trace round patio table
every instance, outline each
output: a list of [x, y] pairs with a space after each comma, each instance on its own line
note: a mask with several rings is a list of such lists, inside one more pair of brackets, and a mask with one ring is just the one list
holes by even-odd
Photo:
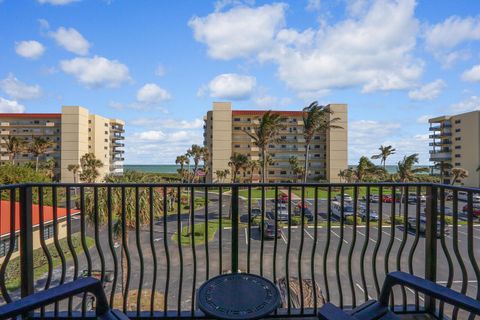
[[205, 283], [198, 290], [197, 301], [198, 307], [207, 315], [219, 319], [259, 319], [273, 312], [280, 304], [280, 293], [274, 283], [262, 277], [256, 275], [244, 273], [233, 273], [216, 276]]

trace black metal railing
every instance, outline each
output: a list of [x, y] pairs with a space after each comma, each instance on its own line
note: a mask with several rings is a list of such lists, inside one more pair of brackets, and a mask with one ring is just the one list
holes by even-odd
[[[347, 309], [352, 308], [372, 298], [377, 298], [387, 273], [396, 270], [405, 271], [449, 287], [475, 298], [480, 299], [480, 271], [478, 266], [480, 231], [478, 220], [480, 213], [479, 189], [424, 183], [416, 184], [394, 183], [361, 184], [25, 184], [0, 187], [0, 239], [6, 256], [0, 258], [0, 292], [2, 301], [6, 303], [84, 276], [95, 276], [102, 280], [110, 305], [123, 311], [133, 318], [164, 317], [202, 317], [196, 309], [196, 290], [204, 282], [213, 276], [234, 270], [259, 274], [277, 283], [283, 294], [283, 306], [276, 311], [276, 315], [311, 316], [326, 301]], [[407, 288], [394, 289], [390, 303], [393, 310], [402, 313], [428, 312], [438, 317], [469, 318], [467, 314]], [[81, 295], [39, 310], [40, 315], [71, 317], [89, 314], [92, 304], [91, 297]]]

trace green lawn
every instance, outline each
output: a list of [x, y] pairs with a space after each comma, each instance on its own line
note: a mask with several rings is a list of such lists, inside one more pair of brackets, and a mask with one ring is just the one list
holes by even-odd
[[[16, 257], [8, 263], [5, 274], [5, 278], [7, 290], [12, 291], [18, 289], [20, 286], [20, 257]], [[34, 279], [41, 279], [48, 271], [48, 262], [42, 248], [34, 250]], [[52, 257], [53, 268], [61, 267], [61, 259], [53, 243], [48, 245], [47, 244], [48, 250]], [[80, 233], [72, 234], [72, 240], [75, 253], [79, 256], [83, 251], [80, 239]], [[72, 254], [68, 247], [67, 240], [66, 238], [59, 240], [66, 262], [72, 261]], [[94, 244], [94, 238], [86, 237], [87, 248], [91, 248]]]
[[[194, 224], [194, 230], [193, 234], [195, 245], [199, 245], [204, 244], [206, 239], [205, 228], [205, 222]], [[185, 225], [182, 229], [180, 238], [180, 242], [182, 246], [191, 246], [192, 234], [189, 233], [189, 226]], [[208, 241], [212, 241], [214, 239], [215, 235], [219, 228], [219, 220], [209, 220], [207, 228], [208, 228]], [[231, 227], [231, 220], [223, 218], [222, 221], [222, 227]], [[178, 233], [174, 233], [171, 238], [174, 242], [178, 243]]]

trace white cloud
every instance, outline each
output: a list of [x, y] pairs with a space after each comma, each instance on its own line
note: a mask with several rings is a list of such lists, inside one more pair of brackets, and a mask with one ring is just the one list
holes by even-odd
[[17, 102], [17, 101], [5, 99], [5, 98], [0, 97], [0, 112], [5, 113], [21, 113], [25, 112], [25, 107]]
[[255, 2], [255, 0], [218, 0], [214, 3], [214, 7], [216, 12], [220, 11], [229, 6], [248, 5], [253, 5]]
[[90, 44], [76, 29], [72, 28], [67, 28], [61, 27], [54, 31], [48, 33], [53, 38], [54, 38], [58, 45], [59, 45], [68, 51], [80, 55], [87, 55], [89, 51]]
[[153, 105], [171, 99], [170, 93], [164, 89], [153, 83], [147, 83], [137, 91], [136, 99], [140, 103], [148, 105]]
[[211, 97], [216, 98], [234, 100], [243, 100], [247, 99], [251, 96], [256, 85], [256, 81], [255, 77], [236, 74], [231, 73], [229, 74], [222, 74], [217, 76], [209, 82], [208, 87], [209, 93]]
[[476, 110], [480, 110], [480, 97], [478, 96], [471, 96], [459, 102], [451, 105], [451, 108], [454, 113], [463, 112], [473, 111]]
[[414, 90], [409, 91], [408, 94], [409, 98], [413, 100], [432, 100], [438, 97], [443, 90], [446, 86], [446, 84], [442, 79], [438, 79], [430, 83], [424, 85]]
[[463, 81], [472, 82], [480, 82], [480, 65], [476, 65], [471, 68], [472, 69], [467, 70], [462, 74], [461, 78]]
[[10, 97], [16, 100], [21, 100], [34, 99], [40, 97], [42, 93], [40, 87], [37, 85], [30, 86], [22, 82], [16, 78], [13, 74], [9, 74], [5, 79], [0, 80], [0, 89], [4, 92]]
[[[301, 96], [324, 93], [332, 89], [360, 86], [363, 92], [383, 90], [411, 89], [423, 72], [423, 61], [414, 58], [413, 51], [415, 47], [419, 24], [414, 15], [415, 0], [396, 1], [392, 0], [377, 0], [368, 5], [362, 5], [355, 16], [350, 16], [344, 20], [332, 25], [323, 24], [317, 29], [308, 29], [301, 31], [286, 28], [281, 29], [284, 24], [286, 5], [267, 5], [254, 8], [237, 7], [225, 12], [217, 12], [201, 18], [195, 17], [190, 22], [196, 40], [207, 45], [209, 56], [218, 59], [231, 59], [240, 57], [255, 58], [261, 61], [272, 61], [278, 66], [277, 76]], [[260, 24], [265, 24], [263, 29]]]
[[442, 62], [445, 66], [449, 66], [457, 60], [465, 60], [469, 58], [470, 54], [468, 50], [453, 50], [457, 47], [466, 42], [471, 41], [480, 40], [480, 17], [470, 17], [462, 18], [458, 16], [450, 16], [442, 22], [432, 25], [426, 25], [424, 32], [425, 44], [427, 49], [434, 54], [435, 58]]
[[193, 17], [188, 24], [193, 29], [195, 39], [200, 42], [205, 43], [208, 47], [208, 54], [213, 58], [226, 60], [239, 57], [246, 57], [251, 54], [255, 54], [270, 47], [275, 34], [284, 24], [284, 15], [287, 5], [278, 3], [265, 5], [255, 8], [241, 6], [235, 7], [229, 11], [225, 12], [216, 12], [204, 17]]
[[285, 97], [281, 98], [274, 96], [266, 94], [264, 95], [258, 95], [254, 97], [252, 99], [255, 104], [256, 105], [260, 107], [267, 108], [284, 107], [292, 104], [292, 99]]
[[428, 124], [429, 119], [433, 118], [435, 116], [429, 115], [423, 115], [419, 117], [416, 120], [417, 123], [422, 124]]
[[92, 58], [87, 58], [79, 57], [69, 60], [64, 60], [60, 62], [61, 69], [66, 73], [72, 75], [81, 83], [89, 87], [118, 87], [123, 83], [129, 81], [130, 79], [128, 67], [116, 60], [112, 60], [99, 56], [95, 56]]
[[164, 139], [166, 135], [162, 131], [158, 130], [148, 130], [150, 131], [146, 131], [133, 134], [133, 138], [137, 140], [148, 141]]
[[153, 118], [142, 118], [134, 119], [129, 122], [131, 125], [140, 126], [145, 126], [152, 127], [154, 126], [158, 128], [173, 129], [199, 129], [203, 127], [204, 121], [201, 119], [195, 119], [191, 121], [184, 120], [164, 119]]
[[308, 11], [316, 11], [320, 10], [321, 6], [321, 1], [319, 0], [308, 0], [307, 3], [307, 5], [305, 9]]
[[29, 40], [31, 41], [23, 41], [15, 43], [15, 50], [17, 54], [25, 58], [32, 59], [36, 59], [43, 55], [45, 51], [45, 47], [39, 42], [34, 40]]
[[159, 77], [161, 77], [165, 76], [166, 72], [166, 71], [165, 67], [161, 64], [160, 64], [156, 67], [155, 71], [155, 75]]
[[37, 0], [38, 3], [43, 4], [60, 5], [66, 5], [75, 2], [82, 1], [80, 0]]

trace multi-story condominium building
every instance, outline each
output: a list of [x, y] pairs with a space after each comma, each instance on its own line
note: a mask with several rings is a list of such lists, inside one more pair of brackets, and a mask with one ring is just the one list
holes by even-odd
[[443, 182], [447, 184], [451, 183], [452, 176], [449, 167], [460, 167], [467, 170], [469, 174], [468, 178], [456, 181], [454, 182], [457, 184], [474, 187], [480, 187], [480, 176], [478, 171], [476, 170], [480, 164], [480, 111], [474, 111], [450, 116], [440, 116], [429, 120], [431, 133], [429, 137], [432, 141], [428, 144], [431, 146], [430, 155], [430, 161], [435, 162], [438, 171], [443, 162], [445, 170]]
[[[68, 166], [72, 164], [80, 164], [80, 158], [87, 153], [92, 153], [103, 163], [103, 167], [99, 168], [100, 176], [112, 173], [123, 174], [123, 159], [124, 121], [116, 119], [110, 119], [90, 113], [87, 109], [77, 106], [64, 106], [61, 113], [24, 113], [20, 114], [10, 113], [0, 114], [0, 165], [13, 160], [5, 145], [7, 136], [15, 136], [23, 139], [28, 143], [38, 136], [52, 142], [51, 148], [41, 158], [41, 162], [54, 157], [57, 164], [57, 173], [63, 182], [73, 182], [73, 173], [68, 171]], [[17, 164], [35, 160], [33, 155], [25, 151], [15, 156], [14, 160]]]
[[[209, 111], [205, 117], [204, 134], [204, 145], [208, 147], [210, 154], [207, 181], [218, 181], [216, 174], [217, 170], [231, 169], [228, 164], [233, 153], [241, 153], [247, 155], [250, 160], [261, 160], [261, 152], [252, 139], [246, 134], [245, 130], [253, 131], [266, 111], [250, 110], [232, 110], [230, 102], [213, 102], [213, 110]], [[341, 129], [333, 129], [320, 133], [314, 137], [310, 147], [310, 173], [308, 177], [310, 181], [323, 180], [334, 182], [339, 181], [338, 172], [348, 167], [347, 156], [347, 104], [331, 104], [327, 106], [333, 113], [329, 116], [341, 119], [335, 124], [342, 127]], [[296, 156], [301, 166], [305, 155], [305, 141], [303, 133], [303, 111], [273, 111], [285, 118], [284, 128], [280, 133], [281, 142], [268, 145], [268, 151], [272, 158], [272, 163], [268, 165], [267, 182], [287, 182], [295, 181], [298, 177], [293, 172], [288, 159], [292, 156]], [[240, 173], [243, 181], [250, 181], [257, 182], [261, 180], [260, 167], [253, 172], [248, 168]]]

